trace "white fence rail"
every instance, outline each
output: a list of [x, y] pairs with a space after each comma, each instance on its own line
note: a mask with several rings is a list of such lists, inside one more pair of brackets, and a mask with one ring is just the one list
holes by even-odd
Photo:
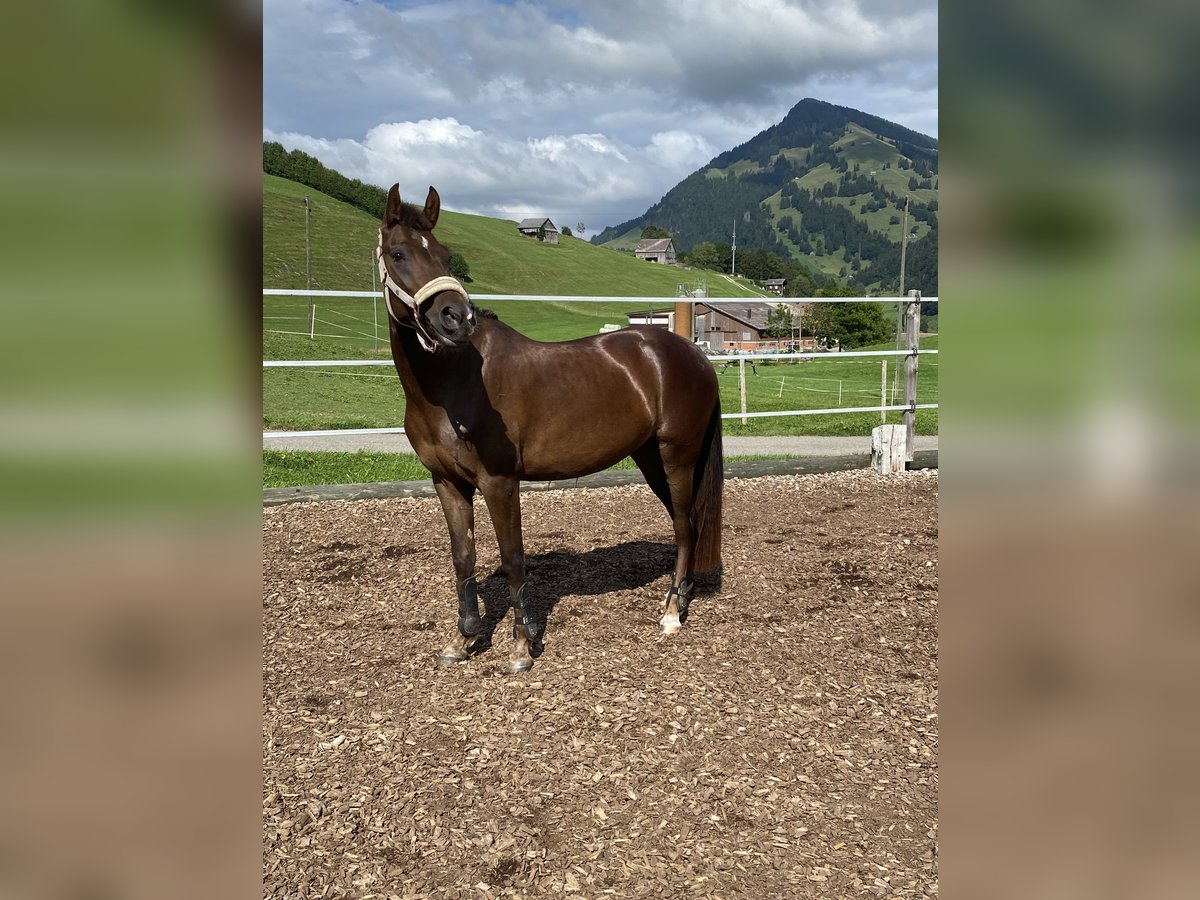
[[[684, 302], [709, 304], [743, 304], [747, 302], [790, 303], [908, 303], [909, 297], [875, 297], [791, 298], [774, 295], [735, 298], [689, 297], [601, 296], [576, 296], [513, 294], [472, 294], [470, 299], [481, 301], [528, 301], [634, 303], [646, 305], [660, 305]], [[335, 297], [372, 299], [382, 297], [380, 291], [355, 291], [276, 289], [263, 289], [263, 296]], [[938, 297], [919, 297], [920, 302], [937, 303]]]
[[[903, 304], [938, 303], [938, 297], [859, 297], [813, 298], [755, 297], [729, 298], [586, 296], [472, 294], [472, 300], [483, 301], [581, 302], [628, 303], [656, 306], [685, 302], [713, 305], [753, 302], [784, 303], [870, 303]], [[820, 359], [831, 360], [868, 357], [905, 357], [915, 362], [919, 355], [937, 355], [939, 350], [910, 347], [905, 349], [868, 351], [726, 353], [709, 355], [715, 364], [739, 364], [744, 384], [744, 366], [745, 362]], [[917, 410], [940, 408], [938, 403], [915, 403], [915, 385], [912, 400], [903, 404], [775, 411], [724, 413], [722, 419], [741, 419], [775, 417], [901, 411], [911, 420]], [[263, 368], [392, 367], [392, 360], [263, 360]], [[403, 427], [332, 429], [296, 431], [263, 431], [264, 438], [399, 434], [406, 433]], [[380, 298], [379, 291], [351, 291], [264, 289], [263, 296], [277, 297]]]

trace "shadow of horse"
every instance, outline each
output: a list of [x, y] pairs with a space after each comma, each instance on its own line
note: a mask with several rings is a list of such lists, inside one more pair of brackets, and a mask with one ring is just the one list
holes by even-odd
[[[551, 617], [559, 603], [567, 596], [595, 596], [622, 591], [631, 591], [646, 588], [658, 579], [671, 575], [677, 561], [675, 544], [637, 540], [581, 552], [554, 550], [526, 557], [526, 566], [530, 577], [527, 607], [539, 638], [533, 656], [539, 656]], [[494, 634], [510, 609], [508, 586], [502, 570], [498, 567], [479, 583], [480, 599], [484, 607], [484, 630], [471, 654], [475, 655], [492, 647]], [[635, 620], [648, 614], [647, 623], [652, 623], [658, 610], [658, 601], [650, 602], [648, 597], [640, 597], [633, 602], [612, 610], [613, 615]], [[697, 595], [711, 594], [721, 585], [718, 573], [696, 577]]]

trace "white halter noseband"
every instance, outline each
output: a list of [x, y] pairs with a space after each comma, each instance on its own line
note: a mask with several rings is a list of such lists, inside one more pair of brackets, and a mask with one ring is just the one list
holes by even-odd
[[388, 313], [398, 324], [407, 325], [397, 314], [392, 304], [393, 295], [413, 311], [413, 326], [420, 343], [425, 350], [432, 351], [436, 348], [436, 341], [429, 335], [421, 321], [419, 313], [419, 306], [436, 293], [446, 291], [452, 291], [460, 293], [467, 302], [469, 322], [475, 325], [475, 314], [468, 292], [458, 280], [450, 276], [440, 276], [431, 280], [418, 289], [415, 295], [410, 295], [392, 278], [385, 264], [383, 249], [383, 234], [381, 229], [377, 257], [377, 263]]

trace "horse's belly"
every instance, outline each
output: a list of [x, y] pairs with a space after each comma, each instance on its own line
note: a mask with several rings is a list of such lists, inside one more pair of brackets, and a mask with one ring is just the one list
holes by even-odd
[[587, 416], [580, 416], [569, 429], [554, 429], [528, 435], [521, 448], [523, 477], [530, 480], [552, 480], [579, 477], [605, 469], [633, 453], [649, 439], [653, 430], [651, 424], [627, 420], [621, 423], [588, 421]]

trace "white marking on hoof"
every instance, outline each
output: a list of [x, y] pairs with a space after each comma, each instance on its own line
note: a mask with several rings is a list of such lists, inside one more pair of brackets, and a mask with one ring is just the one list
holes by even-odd
[[518, 674], [529, 671], [533, 666], [533, 661], [529, 659], [515, 661], [511, 660], [507, 663], [506, 671], [510, 674]]
[[664, 615], [660, 622], [660, 630], [663, 635], [670, 635], [676, 633], [682, 629], [683, 625], [677, 613], [672, 612]]

